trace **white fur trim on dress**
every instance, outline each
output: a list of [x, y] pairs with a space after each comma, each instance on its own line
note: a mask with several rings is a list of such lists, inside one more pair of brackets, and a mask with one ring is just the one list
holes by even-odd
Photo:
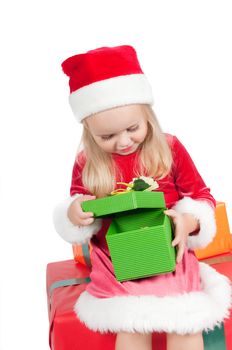
[[152, 104], [153, 100], [151, 87], [147, 79], [144, 74], [130, 74], [107, 79], [87, 85], [70, 94], [69, 101], [73, 112], [77, 120], [80, 121], [86, 117], [98, 112], [120, 106], [137, 103], [140, 104]]
[[211, 267], [203, 263], [200, 263], [200, 272], [203, 290], [199, 292], [193, 292], [181, 294], [174, 296], [157, 297], [152, 295], [138, 296], [118, 296], [110, 298], [97, 298], [85, 291], [80, 296], [75, 306], [75, 311], [80, 320], [89, 328], [94, 331], [107, 332], [121, 332], [119, 331], [148, 333], [156, 331], [161, 332], [184, 334], [194, 333], [211, 330], [216, 326], [219, 326], [222, 321], [229, 316], [229, 309], [231, 305], [231, 284], [227, 277], [219, 273]]
[[188, 249], [202, 248], [207, 246], [213, 239], [216, 233], [215, 211], [214, 210], [207, 201], [200, 200], [196, 200], [189, 197], [185, 197], [179, 201], [171, 208], [180, 213], [186, 213], [191, 214], [199, 221], [200, 229], [198, 233], [193, 235], [188, 236]]
[[67, 211], [72, 201], [78, 197], [82, 196], [82, 194], [75, 194], [75, 195], [63, 201], [58, 205], [56, 207], [53, 214], [53, 220], [55, 228], [59, 235], [66, 241], [72, 244], [82, 244], [88, 242], [90, 238], [100, 230], [102, 219], [95, 219], [93, 223], [87, 226], [76, 226], [72, 224], [67, 215]]

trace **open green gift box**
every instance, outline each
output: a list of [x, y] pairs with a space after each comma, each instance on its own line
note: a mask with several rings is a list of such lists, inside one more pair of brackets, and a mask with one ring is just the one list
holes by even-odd
[[175, 269], [175, 248], [171, 246], [172, 236], [172, 227], [169, 217], [162, 212], [166, 209], [163, 192], [131, 191], [131, 192], [115, 195], [93, 200], [82, 202], [82, 207], [83, 211], [93, 212], [95, 217], [112, 217], [112, 222], [106, 234], [106, 239], [109, 249], [113, 265], [116, 278], [119, 281], [131, 280], [174, 271]]

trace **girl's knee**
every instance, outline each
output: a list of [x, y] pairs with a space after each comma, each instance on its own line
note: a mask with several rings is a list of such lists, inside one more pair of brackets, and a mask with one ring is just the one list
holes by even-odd
[[125, 332], [120, 332], [117, 334], [116, 343], [116, 350], [121, 349], [151, 349], [152, 338], [152, 334], [137, 333]]
[[184, 349], [193, 350], [200, 350], [204, 349], [202, 333], [201, 332], [199, 333], [182, 335], [174, 333], [168, 333], [167, 336], [167, 349], [180, 350]]

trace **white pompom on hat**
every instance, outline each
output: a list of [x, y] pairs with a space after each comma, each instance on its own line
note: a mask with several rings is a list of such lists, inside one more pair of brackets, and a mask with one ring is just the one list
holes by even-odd
[[70, 94], [69, 101], [74, 114], [77, 120], [81, 122], [85, 118], [93, 114], [116, 107], [132, 104], [153, 104], [153, 100], [151, 87], [140, 66], [135, 49], [132, 46], [126, 45], [114, 47], [103, 47], [70, 57], [62, 63], [62, 69], [70, 78], [69, 82], [70, 90]]

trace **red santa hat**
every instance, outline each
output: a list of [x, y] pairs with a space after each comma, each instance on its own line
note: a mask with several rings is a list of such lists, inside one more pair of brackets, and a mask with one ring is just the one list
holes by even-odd
[[112, 108], [125, 105], [138, 103], [139, 104], [152, 104], [153, 100], [151, 87], [140, 66], [135, 49], [132, 46], [125, 45], [114, 47], [103, 47], [70, 57], [63, 62], [62, 66], [64, 73], [70, 77], [69, 83], [70, 89], [70, 96], [69, 101], [74, 114], [78, 121], [82, 121], [85, 117]]

